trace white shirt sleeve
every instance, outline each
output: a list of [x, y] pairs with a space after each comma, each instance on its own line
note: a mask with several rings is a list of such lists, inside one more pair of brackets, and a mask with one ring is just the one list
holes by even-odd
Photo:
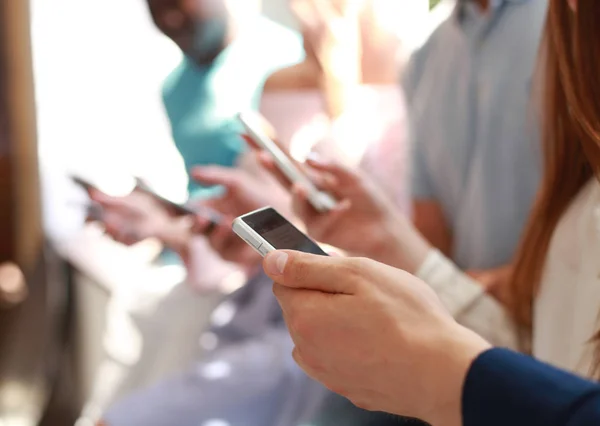
[[415, 275], [429, 284], [458, 323], [474, 331], [494, 345], [514, 349], [518, 349], [517, 329], [509, 314], [502, 305], [486, 293], [482, 287], [461, 271], [448, 259], [436, 250], [431, 250], [427, 257]]

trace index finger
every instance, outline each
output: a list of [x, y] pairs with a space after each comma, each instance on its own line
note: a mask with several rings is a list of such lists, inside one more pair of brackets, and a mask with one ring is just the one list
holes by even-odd
[[333, 294], [345, 294], [349, 295], [356, 294], [358, 287], [355, 270], [347, 258], [316, 255], [295, 251], [285, 250], [273, 252], [267, 255], [263, 261], [263, 266], [266, 274], [278, 284], [290, 288], [316, 291]]
[[194, 180], [205, 185], [221, 185], [230, 190], [236, 187], [238, 183], [237, 174], [239, 171], [234, 168], [217, 166], [197, 166], [193, 168], [191, 174]]
[[293, 184], [287, 177], [280, 169], [272, 157], [269, 153], [265, 151], [258, 152], [257, 158], [262, 167], [266, 170], [278, 181], [281, 186], [289, 191], [292, 189]]

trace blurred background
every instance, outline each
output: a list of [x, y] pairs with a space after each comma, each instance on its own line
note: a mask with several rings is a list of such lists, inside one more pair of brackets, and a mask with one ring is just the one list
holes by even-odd
[[[181, 62], [181, 51], [155, 28], [143, 0], [19, 0], [0, 3], [0, 426], [94, 424], [81, 413], [99, 411], [112, 398], [123, 373], [117, 366], [105, 362], [107, 351], [123, 365], [135, 364], [141, 349], [136, 331], [123, 319], [110, 334], [107, 330], [119, 315], [119, 309], [136, 293], [134, 289], [143, 284], [148, 310], [154, 295], [166, 294], [186, 276], [181, 265], [156, 266], [152, 263], [158, 249], [152, 240], [126, 247], [104, 236], [101, 228], [86, 223], [86, 195], [68, 176], [83, 176], [111, 194], [131, 189], [131, 176], [143, 176], [168, 193], [178, 179], [181, 162], [173, 143], [161, 97], [161, 87], [167, 75]], [[395, 0], [403, 7], [390, 9], [386, 23], [397, 30], [407, 53], [417, 48], [452, 9], [452, 1], [418, 0]], [[264, 15], [290, 28], [298, 28], [286, 0], [264, 0]], [[221, 295], [212, 294], [204, 296], [207, 316]]]

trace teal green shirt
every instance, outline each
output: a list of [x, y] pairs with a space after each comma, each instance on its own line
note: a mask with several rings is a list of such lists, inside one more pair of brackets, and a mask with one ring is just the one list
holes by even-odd
[[[200, 66], [189, 58], [184, 58], [177, 68], [166, 79], [163, 89], [163, 100], [171, 125], [174, 142], [184, 161], [188, 175], [193, 166], [210, 164], [233, 167], [239, 155], [245, 150], [245, 144], [240, 137], [241, 128], [236, 118], [238, 112], [251, 109], [257, 110], [264, 82], [273, 71], [301, 62], [304, 56], [302, 40], [299, 34], [263, 17], [258, 17], [255, 22], [247, 26], [230, 46], [209, 66]], [[188, 188], [190, 198], [209, 195], [214, 191], [202, 187], [191, 179]]]

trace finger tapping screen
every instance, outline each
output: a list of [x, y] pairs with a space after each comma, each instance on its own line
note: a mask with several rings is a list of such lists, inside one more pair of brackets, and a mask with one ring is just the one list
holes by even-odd
[[287, 249], [320, 255], [327, 255], [318, 245], [273, 209], [267, 209], [256, 213], [243, 219], [247, 224], [277, 250]]

